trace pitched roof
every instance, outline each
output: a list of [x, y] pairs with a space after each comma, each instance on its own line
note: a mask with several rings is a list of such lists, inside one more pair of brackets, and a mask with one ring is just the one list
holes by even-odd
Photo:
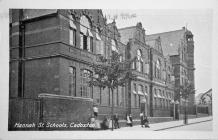
[[159, 37], [160, 37], [161, 43], [162, 48], [164, 56], [171, 55], [177, 55], [179, 54], [178, 50], [181, 44], [182, 39], [183, 40], [185, 32], [185, 29], [183, 28], [184, 29], [167, 32], [159, 33], [156, 34], [146, 35], [145, 39], [147, 44], [151, 46], [151, 48], [153, 44], [154, 46], [155, 40]]
[[198, 104], [201, 100], [201, 97], [204, 96], [207, 102], [210, 100], [207, 96], [204, 95], [209, 94], [211, 97], [212, 95], [212, 89], [209, 89], [209, 90], [203, 93], [198, 93], [200, 94], [196, 95], [195, 99]]

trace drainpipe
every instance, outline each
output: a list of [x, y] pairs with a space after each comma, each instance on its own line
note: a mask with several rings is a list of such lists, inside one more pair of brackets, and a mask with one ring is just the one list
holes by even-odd
[[21, 8], [19, 11], [19, 54], [18, 71], [18, 97], [23, 97], [24, 95], [24, 81], [25, 67], [24, 63], [25, 51], [25, 26], [23, 20], [23, 11]]
[[149, 68], [150, 70], [149, 74], [150, 82], [150, 89], [149, 87], [150, 93], [150, 116], [153, 117], [153, 82], [152, 84], [153, 78], [153, 59], [152, 50], [150, 47], [149, 52], [149, 56], [150, 62], [149, 60], [150, 65], [149, 63], [150, 67]]
[[[127, 96], [126, 94], [127, 100], [126, 99], [127, 103], [126, 101], [127, 106], [127, 110], [126, 113], [129, 114], [131, 114], [131, 78], [130, 77], [132, 73], [131, 70], [131, 64], [132, 63], [128, 64], [129, 74], [129, 78], [127, 82], [127, 89], [126, 87], [127, 91]], [[132, 39], [129, 39], [129, 41], [127, 45], [126, 54], [126, 59], [129, 60], [131, 59], [131, 54], [130, 50], [131, 52], [131, 47]]]

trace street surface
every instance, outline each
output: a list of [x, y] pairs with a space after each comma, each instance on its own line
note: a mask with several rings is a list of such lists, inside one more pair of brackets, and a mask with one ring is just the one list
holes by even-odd
[[123, 127], [119, 129], [114, 129], [114, 131], [148, 131], [185, 131], [183, 130], [191, 131], [189, 130], [198, 131], [212, 131], [212, 117], [210, 116], [208, 117], [196, 118], [192, 119], [188, 119], [188, 124], [186, 125], [183, 124], [183, 120], [158, 123], [150, 124], [150, 128], [145, 128], [138, 125], [131, 127]]
[[210, 131], [214, 130], [212, 128], [212, 122], [214, 121], [205, 121], [207, 122], [203, 122], [192, 124], [179, 127], [175, 127], [170, 129], [165, 129], [168, 131], [184, 131], [188, 130], [193, 131]]

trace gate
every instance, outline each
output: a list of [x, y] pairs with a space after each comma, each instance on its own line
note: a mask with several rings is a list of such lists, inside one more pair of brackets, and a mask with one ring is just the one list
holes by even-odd
[[[8, 130], [37, 130], [37, 124], [39, 123], [40, 113], [40, 101], [37, 99], [18, 98], [17, 98], [13, 98], [9, 100], [9, 111]], [[20, 125], [32, 125], [32, 127], [28, 128], [27, 127], [23, 127]]]

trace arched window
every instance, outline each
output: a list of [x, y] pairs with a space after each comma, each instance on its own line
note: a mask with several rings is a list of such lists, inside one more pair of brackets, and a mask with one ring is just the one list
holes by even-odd
[[139, 48], [137, 51], [137, 58], [136, 67], [139, 72], [143, 72], [143, 65], [142, 52]]
[[80, 19], [80, 48], [84, 50], [86, 50], [92, 52], [93, 52], [93, 36], [90, 30], [91, 28], [91, 23], [87, 17], [86, 16], [82, 16]]
[[87, 29], [88, 31], [91, 27], [91, 23], [87, 17], [83, 15], [80, 19], [80, 32], [85, 33], [83, 34], [87, 34]]
[[81, 97], [93, 98], [93, 87], [89, 87], [88, 84], [89, 79], [90, 81], [90, 77], [93, 73], [90, 71], [86, 69], [82, 69], [80, 73], [81, 82], [80, 87], [81, 85], [80, 89]]

